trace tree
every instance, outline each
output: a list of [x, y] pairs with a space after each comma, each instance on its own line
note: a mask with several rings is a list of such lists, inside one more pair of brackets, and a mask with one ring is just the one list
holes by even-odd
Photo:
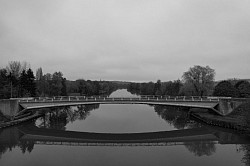
[[82, 95], [86, 95], [86, 85], [85, 80], [81, 79], [82, 80], [77, 80], [78, 84], [78, 91], [76, 92], [79, 92], [81, 96]]
[[10, 84], [11, 96], [12, 97], [17, 97], [21, 95], [19, 94], [21, 90], [20, 87], [19, 79], [23, 70], [25, 70], [26, 71], [28, 66], [29, 66], [27, 62], [22, 62], [22, 63], [19, 61], [10, 61], [6, 67], [7, 72]]
[[20, 81], [19, 82], [20, 86], [20, 90], [19, 93], [22, 97], [25, 96], [29, 96], [27, 89], [28, 83], [28, 78], [27, 74], [25, 70], [23, 70], [20, 76]]
[[52, 81], [52, 75], [49, 73], [45, 74], [43, 77], [43, 82], [44, 80], [43, 84], [42, 88], [43, 86], [43, 92], [44, 94], [42, 95], [47, 96], [52, 96], [52, 85], [51, 87]]
[[37, 69], [36, 74], [36, 79], [37, 81], [42, 80], [43, 74], [42, 68], [41, 67]]
[[215, 96], [233, 97], [238, 97], [239, 93], [237, 89], [232, 85], [230, 81], [224, 81], [226, 80], [219, 82], [215, 87], [213, 94]]
[[7, 72], [13, 76], [17, 79], [19, 78], [23, 70], [24, 70], [20, 62], [18, 61], [11, 61], [6, 67]]
[[164, 88], [166, 88], [162, 91], [164, 91], [164, 95], [176, 96], [180, 94], [180, 89], [181, 91], [182, 84], [180, 80], [174, 80], [176, 81], [171, 81], [164, 83]]
[[162, 90], [161, 83], [162, 85], [161, 80], [157, 80], [156, 84], [155, 82], [154, 90], [154, 94], [157, 95], [162, 95], [161, 88]]
[[44, 77], [42, 69], [41, 67], [37, 69], [36, 74], [36, 82], [37, 92], [38, 96], [45, 96], [45, 75]]
[[213, 88], [215, 73], [214, 69], [212, 69], [208, 66], [204, 67], [200, 66], [196, 65], [198, 66], [191, 67], [187, 72], [184, 72], [183, 76], [182, 76], [184, 84], [189, 84], [193, 87], [194, 91], [194, 95], [204, 96], [202, 95], [207, 94], [208, 94], [211, 89]]
[[36, 94], [36, 88], [35, 77], [33, 71], [29, 68], [27, 71], [27, 80], [28, 84], [27, 89], [31, 96], [35, 96]]
[[52, 80], [51, 84], [52, 82], [51, 87], [51, 91], [53, 96], [58, 96], [62, 95], [62, 91], [63, 85], [62, 83], [63, 79], [63, 74], [60, 72], [55, 72], [52, 76]]
[[7, 70], [5, 69], [0, 69], [0, 99], [5, 99], [10, 97], [10, 89], [9, 82], [7, 74]]
[[250, 96], [250, 83], [248, 81], [242, 80], [240, 81], [235, 84], [235, 88], [239, 91], [239, 97], [249, 98]]
[[32, 70], [29, 68], [27, 71], [23, 70], [20, 77], [20, 94], [23, 98], [23, 96], [29, 97], [30, 96], [35, 96], [36, 94], [36, 89], [35, 78]]
[[64, 97], [65, 96], [67, 95], [67, 91], [66, 80], [67, 82], [66, 78], [62, 78], [62, 86], [61, 93]]

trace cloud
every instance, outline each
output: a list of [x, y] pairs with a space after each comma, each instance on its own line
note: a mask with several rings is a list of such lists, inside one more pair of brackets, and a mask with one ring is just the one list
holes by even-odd
[[232, 77], [247, 77], [249, 69], [250, 33], [249, 8], [250, 2], [246, 1], [226, 0], [192, 0], [188, 1], [182, 0], [171, 1], [161, 0], [152, 1], [130, 0], [109, 0], [105, 1], [99, 0], [45, 0], [41, 1], [35, 0], [10, 1], [0, 0], [0, 55], [1, 59], [0, 66], [4, 67], [11, 60], [28, 61], [35, 70], [40, 66], [47, 72], [62, 71], [68, 79], [76, 79], [80, 78], [91, 79], [127, 80], [139, 81], [170, 80], [181, 78], [184, 71], [194, 65], [208, 65], [216, 70], [216, 79], [224, 79]]

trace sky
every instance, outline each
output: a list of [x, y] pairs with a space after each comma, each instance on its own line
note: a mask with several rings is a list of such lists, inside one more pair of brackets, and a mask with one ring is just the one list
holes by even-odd
[[208, 66], [216, 71], [215, 80], [222, 80], [230, 78], [239, 78], [243, 79], [250, 78], [250, 0], [244, 0], [120, 0], [0, 0], [0, 68], [4, 68], [11, 61], [28, 62], [34, 72], [41, 66], [44, 73], [53, 73], [60, 70], [66, 78], [70, 80], [82, 79], [101, 80], [144, 81], [155, 81], [160, 80], [165, 81], [181, 79], [184, 72], [195, 65]]

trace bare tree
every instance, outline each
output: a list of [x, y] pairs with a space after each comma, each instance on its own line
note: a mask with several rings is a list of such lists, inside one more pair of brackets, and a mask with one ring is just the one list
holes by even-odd
[[43, 76], [43, 72], [41, 67], [37, 69], [36, 74], [36, 80], [40, 81], [41, 80]]
[[27, 69], [30, 65], [26, 62], [22, 62], [22, 63], [19, 61], [10, 61], [6, 67], [8, 77], [10, 81], [10, 85], [11, 97], [18, 97], [19, 95], [20, 87], [19, 89], [18, 81], [20, 77], [22, 72], [27, 70]]
[[26, 70], [31, 67], [30, 66], [27, 62], [22, 62], [22, 63], [19, 61], [10, 61], [6, 67], [6, 69], [8, 73], [9, 76], [10, 74], [16, 78], [17, 79], [19, 78], [23, 70], [27, 71]]

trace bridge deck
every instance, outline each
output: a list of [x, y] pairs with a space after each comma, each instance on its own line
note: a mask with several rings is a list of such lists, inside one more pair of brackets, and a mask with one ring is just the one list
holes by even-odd
[[26, 110], [41, 108], [46, 108], [64, 106], [84, 105], [85, 104], [145, 104], [160, 105], [177, 106], [188, 107], [199, 108], [203, 108], [210, 109], [219, 114], [221, 113], [217, 110], [214, 108], [218, 105], [218, 101], [208, 100], [196, 100], [176, 99], [156, 99], [128, 98], [96, 98], [92, 99], [78, 100], [80, 99], [70, 100], [53, 100], [47, 101], [49, 100], [31, 101], [20, 101], [19, 104]]

